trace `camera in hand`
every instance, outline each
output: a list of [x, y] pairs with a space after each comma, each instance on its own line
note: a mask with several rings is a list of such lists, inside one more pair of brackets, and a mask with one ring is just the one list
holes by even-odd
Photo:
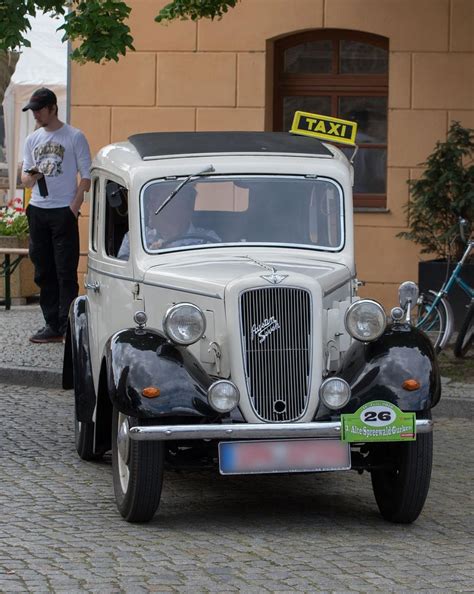
[[[47, 197], [48, 193], [46, 181], [44, 175], [40, 175], [42, 176], [37, 180], [38, 188], [39, 192], [42, 197]], [[40, 173], [37, 169], [27, 169], [29, 170], [25, 170], [25, 173], [32, 175]]]

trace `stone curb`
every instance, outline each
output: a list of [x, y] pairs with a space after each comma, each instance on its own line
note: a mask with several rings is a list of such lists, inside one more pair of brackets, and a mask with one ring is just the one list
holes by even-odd
[[[3, 367], [0, 366], [0, 383], [22, 385], [32, 387], [62, 389], [62, 371], [54, 368], [17, 366]], [[474, 419], [474, 399], [458, 397], [442, 397], [441, 400], [433, 410], [433, 418], [441, 417]], [[449, 389], [448, 385], [444, 386], [445, 391]]]
[[0, 367], [0, 383], [20, 385], [42, 388], [62, 388], [62, 371], [52, 368], [18, 366]]

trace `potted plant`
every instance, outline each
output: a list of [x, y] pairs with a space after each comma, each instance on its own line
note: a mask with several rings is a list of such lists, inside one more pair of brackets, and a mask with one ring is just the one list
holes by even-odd
[[[435, 259], [419, 262], [419, 284], [422, 291], [430, 289], [438, 290], [447, 276], [464, 252], [465, 246], [459, 235], [459, 217], [466, 219], [469, 224], [467, 233], [472, 232], [474, 223], [474, 130], [465, 128], [459, 122], [453, 121], [449, 129], [445, 142], [437, 142], [434, 150], [423, 165], [425, 169], [420, 178], [408, 181], [410, 189], [410, 201], [404, 206], [408, 216], [408, 230], [397, 235], [422, 246], [421, 253], [435, 255]], [[462, 290], [456, 286], [447, 297], [453, 307], [456, 327], [464, 315], [464, 305], [468, 305], [468, 299]], [[463, 267], [462, 276], [474, 287], [474, 264], [472, 260]]]
[[[14, 200], [10, 200], [5, 207], [0, 208], [0, 247], [5, 248], [27, 248], [29, 240], [28, 236], [29, 232], [27, 216], [23, 207], [21, 198], [15, 198]], [[15, 299], [25, 298], [34, 295], [38, 293], [38, 288], [34, 282], [34, 270], [30, 259], [24, 258], [11, 277], [11, 297]], [[5, 297], [4, 277], [0, 276], [0, 296]]]

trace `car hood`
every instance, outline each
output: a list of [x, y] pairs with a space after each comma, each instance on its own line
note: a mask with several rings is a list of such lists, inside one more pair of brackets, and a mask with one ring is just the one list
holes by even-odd
[[[251, 277], [255, 277], [256, 284], [261, 285], [263, 276], [271, 284], [293, 285], [292, 276], [299, 285], [303, 275], [320, 283], [323, 295], [329, 293], [351, 279], [351, 272], [344, 264], [324, 261], [311, 257], [277, 254], [269, 252], [251, 256], [245, 255], [214, 254], [209, 251], [209, 255], [201, 254], [197, 257], [188, 253], [175, 254], [172, 262], [150, 265], [144, 273], [143, 283], [177, 290], [223, 297], [226, 286], [237, 279], [245, 279], [251, 281]], [[272, 279], [272, 268], [276, 271], [277, 277]], [[283, 280], [279, 275], [284, 276]]]

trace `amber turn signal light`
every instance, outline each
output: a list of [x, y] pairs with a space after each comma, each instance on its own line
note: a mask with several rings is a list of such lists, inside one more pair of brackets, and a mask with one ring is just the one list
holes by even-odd
[[145, 387], [142, 391], [142, 395], [145, 397], [150, 398], [154, 398], [159, 396], [160, 394], [160, 389], [156, 387], [150, 386], [149, 387]]
[[404, 381], [402, 385], [403, 389], [407, 390], [408, 391], [412, 391], [416, 390], [420, 388], [420, 384], [417, 380], [413, 379], [408, 379]]

